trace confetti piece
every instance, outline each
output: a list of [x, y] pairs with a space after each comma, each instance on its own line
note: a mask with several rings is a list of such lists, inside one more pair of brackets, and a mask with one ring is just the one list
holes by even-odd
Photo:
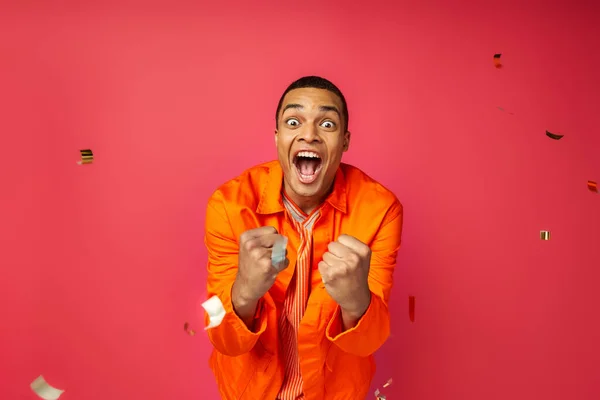
[[41, 398], [45, 400], [56, 400], [60, 397], [64, 390], [57, 389], [49, 385], [41, 375], [33, 381], [30, 386], [32, 390]]
[[540, 239], [543, 240], [549, 240], [550, 238], [550, 232], [548, 231], [540, 231]]
[[494, 64], [496, 68], [502, 68], [503, 66], [500, 59], [501, 55], [502, 54], [494, 54]]
[[85, 164], [91, 164], [93, 161], [93, 154], [91, 150], [90, 149], [86, 149], [84, 150], [80, 150], [81, 157], [81, 161], [79, 161], [76, 163], [80, 165]]
[[560, 140], [564, 135], [554, 134], [546, 130], [546, 135], [552, 139], [556, 140]]
[[389, 387], [392, 383], [392, 378], [390, 378], [383, 386], [383, 388], [385, 388]]
[[596, 182], [590, 180], [589, 179], [587, 184], [590, 191], [597, 193], [599, 193], [598, 191], [598, 187]]
[[190, 324], [187, 322], [185, 322], [184, 327], [185, 332], [189, 334], [190, 336], [194, 336], [196, 332], [192, 329], [190, 328]]
[[276, 269], [280, 270], [285, 267], [286, 254], [286, 250], [288, 241], [287, 237], [283, 236], [282, 238], [274, 243], [272, 253], [272, 264]]
[[206, 330], [220, 325], [222, 321], [226, 314], [224, 307], [220, 299], [216, 295], [202, 303], [202, 306], [205, 310], [209, 316], [209, 325], [204, 328]]
[[413, 296], [409, 296], [409, 317], [411, 322], [414, 322], [415, 316], [415, 297]]

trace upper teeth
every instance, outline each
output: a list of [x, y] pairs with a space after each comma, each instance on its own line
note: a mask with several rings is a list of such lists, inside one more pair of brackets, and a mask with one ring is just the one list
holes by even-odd
[[318, 154], [314, 152], [308, 151], [302, 151], [297, 154], [298, 158], [299, 157], [320, 158]]

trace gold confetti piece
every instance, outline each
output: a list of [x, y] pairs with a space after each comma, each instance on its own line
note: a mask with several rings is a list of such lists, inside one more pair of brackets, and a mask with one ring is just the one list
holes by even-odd
[[196, 332], [192, 329], [191, 330], [190, 326], [188, 322], [185, 322], [184, 327], [185, 332], [189, 334], [190, 336], [194, 336]]
[[389, 387], [392, 383], [392, 378], [390, 378], [383, 386], [383, 388], [385, 388]]
[[76, 163], [80, 165], [85, 164], [91, 164], [93, 161], [93, 154], [91, 150], [89, 149], [83, 149], [85, 150], [80, 150], [81, 160]]
[[220, 299], [216, 295], [202, 303], [202, 306], [206, 311], [209, 316], [209, 325], [204, 328], [206, 330], [220, 325], [226, 314], [224, 307]]
[[41, 398], [45, 400], [56, 400], [60, 397], [64, 390], [57, 389], [48, 384], [41, 375], [33, 381], [30, 385], [31, 389]]
[[494, 64], [496, 68], [502, 68], [503, 66], [500, 59], [501, 55], [502, 54], [494, 54]]
[[598, 187], [596, 182], [590, 180], [589, 179], [587, 184], [590, 191], [597, 193], [599, 193], [598, 191]]
[[551, 232], [542, 230], [541, 232], [540, 230], [540, 239], [543, 240], [549, 240], [550, 238], [550, 233]]
[[556, 134], [554, 134], [546, 130], [546, 135], [552, 139], [556, 140], [560, 140], [564, 135]]
[[414, 322], [415, 318], [415, 297], [413, 296], [409, 296], [409, 318], [411, 322]]

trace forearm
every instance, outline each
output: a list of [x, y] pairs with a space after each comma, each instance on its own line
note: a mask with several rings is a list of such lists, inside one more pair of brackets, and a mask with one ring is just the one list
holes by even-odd
[[[251, 350], [260, 336], [267, 328], [267, 317], [270, 307], [267, 303], [271, 303], [272, 300], [265, 297], [265, 301], [259, 301], [259, 304], [254, 306], [256, 313], [251, 315], [253, 329], [249, 329], [246, 322], [236, 313], [233, 298], [233, 282], [225, 286], [221, 290], [215, 291], [209, 289], [209, 293], [219, 297], [226, 311], [226, 314], [222, 322], [217, 326], [212, 328], [207, 331], [209, 339], [215, 348], [223, 354], [234, 357], [245, 353]], [[205, 318], [207, 325], [209, 321], [209, 317], [206, 313]], [[242, 309], [248, 308], [243, 303]]]
[[234, 311], [238, 316], [246, 325], [250, 331], [254, 331], [254, 324], [256, 312], [259, 301], [259, 299], [254, 300], [248, 299], [242, 295], [241, 284], [237, 281], [235, 281], [232, 288], [232, 303]]
[[345, 322], [343, 309], [338, 308], [329, 323], [326, 329], [326, 335], [329, 340], [335, 344], [342, 350], [348, 353], [363, 357], [369, 356], [382, 346], [389, 336], [390, 328], [389, 312], [386, 304], [376, 294], [372, 294], [370, 303], [365, 313], [359, 318], [354, 314], [347, 314]]
[[357, 306], [348, 308], [340, 307], [341, 311], [342, 325], [342, 332], [344, 332], [355, 327], [363, 316], [369, 307], [371, 300], [371, 293], [368, 289], [367, 292], [364, 296], [361, 296], [365, 299], [359, 302]]

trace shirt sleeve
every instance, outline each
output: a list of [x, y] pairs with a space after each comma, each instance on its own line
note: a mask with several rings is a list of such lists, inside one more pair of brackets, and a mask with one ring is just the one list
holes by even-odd
[[366, 312], [354, 327], [342, 332], [341, 308], [338, 306], [326, 329], [326, 337], [343, 351], [357, 356], [364, 357], [371, 355], [382, 346], [389, 336], [390, 332], [390, 318], [388, 303], [393, 281], [393, 274], [396, 264], [397, 253], [400, 247], [403, 217], [403, 209], [401, 203], [397, 201], [390, 207], [384, 220], [371, 245], [371, 260], [369, 276], [369, 286], [371, 293], [371, 302]]
[[[216, 192], [211, 198], [208, 203], [205, 222], [205, 243], [208, 253], [207, 293], [209, 298], [216, 295], [222, 303], [226, 313], [220, 325], [207, 330], [208, 338], [218, 352], [228, 356], [237, 356], [251, 351], [261, 335], [267, 328], [267, 302], [264, 297], [258, 302], [253, 329], [251, 331], [234, 311], [231, 294], [238, 268], [237, 268], [239, 245], [225, 211], [225, 203], [221, 193]], [[209, 316], [205, 311], [205, 322], [208, 326]]]

